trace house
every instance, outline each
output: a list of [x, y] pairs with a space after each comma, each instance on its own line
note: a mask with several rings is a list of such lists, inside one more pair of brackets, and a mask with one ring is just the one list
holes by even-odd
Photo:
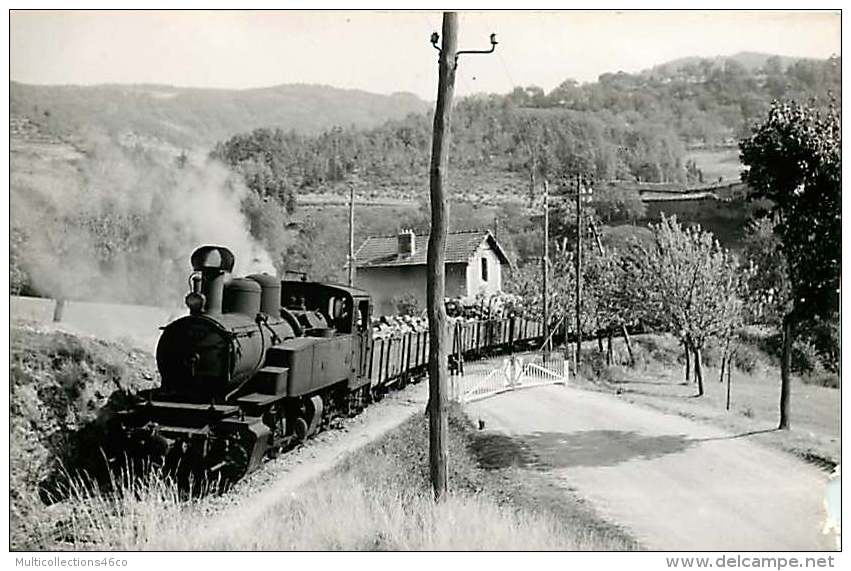
[[[418, 306], [424, 309], [426, 305], [426, 266], [429, 235], [403, 230], [394, 236], [368, 237], [355, 254], [356, 286], [372, 293], [377, 315], [396, 313], [396, 301], [406, 296], [416, 299]], [[446, 243], [446, 262], [445, 269], [446, 297], [470, 297], [480, 293], [495, 293], [501, 291], [503, 270], [511, 266], [504, 251], [490, 231], [484, 230], [448, 233]]]

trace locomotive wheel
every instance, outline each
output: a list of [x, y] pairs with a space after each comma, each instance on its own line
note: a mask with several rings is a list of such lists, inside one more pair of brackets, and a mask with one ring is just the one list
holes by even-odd
[[317, 395], [310, 397], [306, 404], [308, 427], [307, 435], [311, 436], [318, 432], [326, 413], [325, 412], [326, 408], [320, 395]]
[[298, 442], [302, 442], [307, 439], [308, 431], [308, 422], [302, 417], [300, 416], [295, 419], [294, 426], [294, 432], [296, 436]]
[[380, 402], [384, 398], [385, 392], [385, 388], [382, 386], [377, 386], [372, 388], [371, 393], [373, 403], [374, 402]]
[[350, 394], [348, 398], [348, 405], [347, 414], [349, 417], [353, 417], [362, 412], [369, 400], [369, 387], [365, 386]]
[[[226, 489], [234, 483], [241, 479], [247, 473], [249, 458], [249, 453], [244, 443], [237, 439], [232, 439], [228, 442], [227, 451], [227, 455], [220, 473], [221, 478], [220, 483]], [[212, 478], [212, 475], [207, 476]]]

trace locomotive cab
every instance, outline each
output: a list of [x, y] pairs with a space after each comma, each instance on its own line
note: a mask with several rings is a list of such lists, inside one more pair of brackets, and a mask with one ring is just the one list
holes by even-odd
[[[290, 356], [289, 366], [306, 372], [309, 361], [314, 387], [345, 381], [350, 391], [368, 383], [368, 356], [372, 346], [371, 314], [372, 310], [371, 298], [366, 291], [344, 286], [300, 281], [283, 281], [282, 286], [282, 299], [285, 312], [291, 313], [303, 328], [305, 337], [326, 338], [326, 342], [300, 343]], [[298, 392], [305, 389], [291, 386], [291, 390]]]
[[[353, 334], [369, 329], [372, 308], [369, 294], [362, 290], [341, 286], [299, 281], [283, 281], [282, 286], [282, 301], [284, 308], [295, 316], [307, 335], [321, 337], [339, 334]], [[326, 329], [334, 331], [330, 334], [325, 332]]]

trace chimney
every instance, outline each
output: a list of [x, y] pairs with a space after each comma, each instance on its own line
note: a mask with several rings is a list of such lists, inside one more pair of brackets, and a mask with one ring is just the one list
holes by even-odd
[[415, 233], [411, 230], [401, 230], [397, 236], [398, 245], [397, 252], [399, 257], [405, 257], [412, 256], [415, 252]]

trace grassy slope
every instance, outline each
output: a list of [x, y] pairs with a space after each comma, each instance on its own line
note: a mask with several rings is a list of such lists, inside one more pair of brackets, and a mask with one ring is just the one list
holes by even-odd
[[[760, 353], [750, 373], [735, 367], [731, 377], [731, 411], [726, 410], [726, 385], [719, 382], [719, 365], [713, 351], [706, 352], [705, 375], [705, 396], [695, 399], [696, 388], [694, 384], [684, 384], [684, 365], [681, 349], [673, 337], [666, 335], [640, 335], [632, 339], [637, 361], [636, 367], [617, 365], [607, 369], [600, 364], [602, 357], [590, 343], [584, 355], [594, 365], [585, 367], [584, 374], [594, 387], [615, 391], [627, 399], [691, 418], [712, 423], [766, 445], [781, 449], [823, 465], [830, 466], [841, 461], [840, 422], [841, 418], [840, 393], [837, 389], [808, 384], [793, 376], [792, 391], [792, 431], [776, 431], [780, 387], [779, 368], [765, 355]], [[615, 341], [616, 362], [626, 360], [626, 350], [621, 339]]]
[[96, 443], [101, 436], [99, 430], [106, 413], [105, 405], [119, 402], [121, 395], [119, 388], [132, 391], [150, 386], [155, 378], [153, 357], [149, 354], [117, 344], [55, 331], [46, 325], [33, 326], [17, 323], [12, 326], [10, 336], [10, 537], [13, 547], [36, 543], [42, 533], [48, 531], [58, 510], [46, 510], [39, 497], [39, 489], [57, 469], [60, 463], [68, 469], [92, 461], [99, 461]]

